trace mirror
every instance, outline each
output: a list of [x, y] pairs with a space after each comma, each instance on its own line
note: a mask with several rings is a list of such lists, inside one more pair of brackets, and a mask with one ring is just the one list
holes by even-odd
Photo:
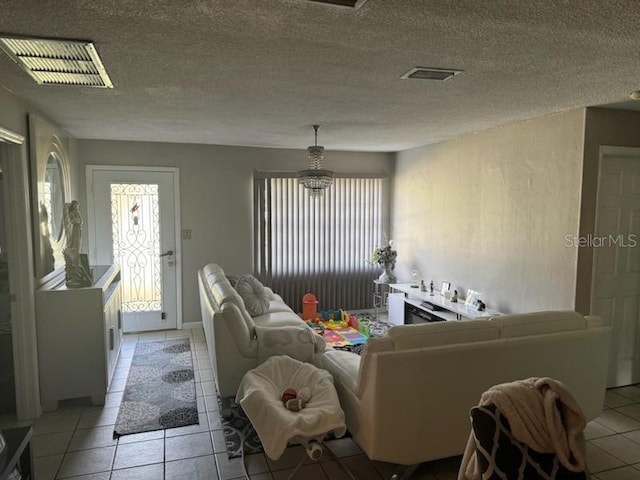
[[62, 251], [66, 240], [64, 221], [64, 213], [65, 203], [69, 201], [70, 191], [70, 177], [68, 154], [68, 139], [59, 129], [36, 115], [29, 115], [29, 131], [30, 157], [32, 173], [32, 194], [33, 204], [35, 274], [42, 284], [49, 280], [57, 278], [58, 274], [64, 271], [64, 259]]
[[61, 166], [60, 162], [54, 153], [50, 153], [47, 162], [45, 170], [44, 189], [44, 206], [40, 206], [48, 212], [48, 228], [50, 237], [52, 242], [60, 242], [63, 232], [63, 227], [64, 191], [64, 186]]

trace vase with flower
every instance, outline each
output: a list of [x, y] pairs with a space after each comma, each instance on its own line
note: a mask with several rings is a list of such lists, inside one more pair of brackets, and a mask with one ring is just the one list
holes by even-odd
[[375, 248], [369, 260], [369, 264], [373, 265], [378, 264], [384, 269], [377, 280], [380, 283], [395, 283], [397, 279], [393, 272], [397, 256], [397, 252], [393, 247], [393, 240], [389, 240], [382, 246]]

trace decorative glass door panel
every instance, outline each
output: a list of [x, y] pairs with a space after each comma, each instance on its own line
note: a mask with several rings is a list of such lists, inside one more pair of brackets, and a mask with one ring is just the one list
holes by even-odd
[[112, 232], [113, 236], [113, 260], [120, 264], [122, 277], [123, 313], [160, 311], [162, 307], [162, 281], [160, 255], [159, 205], [157, 184], [124, 184], [112, 183], [111, 189]]
[[179, 206], [176, 200], [179, 196], [177, 170], [165, 168], [93, 166], [88, 168], [88, 191], [92, 192], [88, 212], [90, 255], [93, 265], [119, 264], [121, 269], [121, 289], [123, 300], [122, 319], [124, 333], [178, 328], [178, 267], [180, 259], [177, 232]]

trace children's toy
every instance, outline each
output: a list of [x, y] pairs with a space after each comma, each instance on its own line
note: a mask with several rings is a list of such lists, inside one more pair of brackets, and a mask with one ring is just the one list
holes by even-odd
[[285, 403], [285, 407], [289, 410], [295, 412], [297, 412], [301, 410], [306, 407], [306, 402], [301, 398], [292, 398], [294, 399], [290, 399]]
[[369, 330], [367, 322], [361, 322], [355, 317], [350, 315], [346, 310], [339, 309], [319, 312], [317, 318], [312, 321], [306, 321], [307, 325], [312, 328], [318, 333], [323, 335], [328, 346], [333, 347], [340, 347], [350, 345], [365, 344], [369, 337]]
[[297, 393], [295, 389], [291, 388], [286, 388], [282, 395], [282, 402], [286, 404], [289, 400], [294, 399], [297, 397]]
[[303, 320], [313, 319], [318, 316], [317, 309], [318, 301], [314, 294], [308, 293], [303, 296], [303, 311], [302, 316]]
[[282, 396], [282, 399], [285, 406], [289, 411], [297, 412], [303, 409], [310, 400], [310, 389], [307, 387], [302, 387], [299, 392], [292, 388], [286, 388]]

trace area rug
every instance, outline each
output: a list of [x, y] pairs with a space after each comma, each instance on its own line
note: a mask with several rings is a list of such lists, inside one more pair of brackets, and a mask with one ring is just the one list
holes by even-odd
[[222, 419], [224, 437], [227, 450], [228, 458], [236, 458], [241, 456], [244, 438], [244, 451], [245, 455], [262, 452], [263, 448], [259, 438], [246, 415], [239, 404], [232, 400], [230, 409], [231, 413], [229, 417]]
[[155, 342], [139, 342], [136, 346], [114, 430], [114, 438], [124, 435], [190, 425], [199, 423], [196, 399], [194, 373], [190, 342], [189, 338]]
[[[222, 418], [223, 429], [228, 457], [233, 458], [241, 457], [243, 440], [244, 438], [244, 451], [245, 455], [262, 452], [263, 448], [259, 438], [246, 415], [240, 406], [235, 401], [231, 401], [231, 415], [227, 418]], [[364, 313], [353, 314], [360, 320], [369, 324], [370, 336], [374, 337], [379, 336], [383, 336], [392, 325], [386, 322], [376, 321], [374, 314]], [[345, 350], [360, 354], [364, 348], [364, 345], [348, 345], [343, 347], [337, 347], [341, 350]]]

